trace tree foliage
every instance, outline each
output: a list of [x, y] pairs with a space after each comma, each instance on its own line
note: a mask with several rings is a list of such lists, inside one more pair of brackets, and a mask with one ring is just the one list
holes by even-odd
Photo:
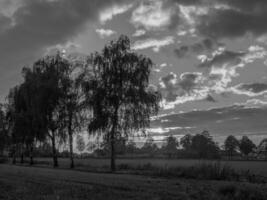
[[248, 156], [249, 152], [250, 154], [256, 146], [255, 145], [247, 136], [243, 136], [241, 140], [240, 141], [239, 147], [241, 152], [245, 155]]
[[185, 150], [190, 150], [192, 146], [192, 140], [193, 136], [191, 134], [187, 134], [181, 138], [180, 143]]
[[232, 158], [234, 152], [236, 152], [236, 150], [237, 150], [239, 146], [239, 142], [234, 136], [230, 135], [231, 136], [228, 136], [224, 142], [224, 147], [226, 152], [227, 152], [230, 159]]
[[91, 63], [93, 74], [91, 78], [83, 82], [83, 87], [85, 94], [85, 105], [91, 108], [93, 112], [92, 118], [88, 126], [89, 133], [96, 133], [105, 134], [108, 139], [111, 143], [111, 169], [115, 171], [114, 152], [114, 146], [116, 138], [120, 136], [127, 136], [134, 131], [144, 130], [145, 128], [149, 126], [151, 115], [156, 115], [159, 108], [160, 94], [149, 87], [149, 80], [150, 74], [153, 64], [151, 60], [143, 55], [139, 55], [132, 51], [130, 47], [130, 41], [127, 36], [122, 36], [115, 42], [110, 42], [110, 44], [106, 45], [102, 52], [97, 52], [91, 56]]
[[166, 138], [166, 142], [162, 148], [164, 148], [164, 152], [170, 157], [172, 157], [177, 151], [177, 147], [178, 149], [179, 144], [177, 140], [174, 136], [171, 135]]
[[192, 142], [192, 147], [191, 145], [192, 150], [193, 150], [199, 154], [197, 155], [201, 158], [215, 158], [219, 156], [219, 149], [218, 145], [214, 142], [208, 131], [203, 131], [203, 132], [194, 136], [193, 135]]

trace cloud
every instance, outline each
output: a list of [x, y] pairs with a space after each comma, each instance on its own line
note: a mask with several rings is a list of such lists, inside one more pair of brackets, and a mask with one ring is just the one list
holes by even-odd
[[152, 51], [158, 52], [162, 47], [167, 46], [174, 43], [174, 38], [170, 36], [168, 36], [161, 39], [153, 39], [139, 40], [134, 43], [132, 49], [135, 50], [140, 50], [144, 49], [151, 48], [154, 50]]
[[265, 49], [261, 47], [257, 46], [250, 46], [247, 51], [241, 52], [237, 52], [225, 50], [224, 48], [220, 48], [213, 53], [211, 57], [203, 56], [198, 56], [202, 63], [198, 67], [202, 69], [206, 70], [207, 76], [206, 74], [207, 81], [211, 90], [218, 94], [224, 93], [234, 89], [229, 89], [228, 86], [232, 81], [232, 79], [239, 76], [237, 69], [245, 67], [247, 64], [252, 63], [257, 59], [261, 59], [265, 58], [267, 54]]
[[179, 58], [182, 58], [186, 56], [190, 56], [190, 55], [203, 53], [203, 52], [212, 50], [213, 49], [219, 45], [217, 43], [212, 40], [208, 38], [207, 38], [205, 39], [204, 39], [199, 42], [195, 43], [191, 45], [183, 45], [178, 48], [177, 47], [174, 51], [175, 55]]
[[206, 100], [212, 102], [211, 97], [211, 95], [209, 98], [209, 93], [210, 91], [208, 87], [204, 85], [205, 78], [202, 73], [198, 72], [186, 72], [181, 74], [179, 79], [177, 75], [172, 72], [165, 76], [160, 78], [160, 80], [159, 87], [163, 97], [163, 102], [162, 102], [164, 110], [165, 109], [171, 109], [175, 107], [177, 105], [192, 101]]
[[131, 23], [132, 23], [137, 27], [141, 27], [147, 29], [145, 30], [150, 30], [161, 29], [167, 27], [171, 24], [172, 16], [172, 9], [170, 8], [163, 8], [163, 3], [164, 2], [160, 1], [149, 0], [145, 2], [143, 0], [140, 5], [133, 11], [131, 19]]
[[[257, 37], [267, 33], [266, 19], [267, 17], [267, 2], [264, 0], [194, 0], [165, 0], [165, 7], [171, 7], [175, 10], [175, 14], [172, 15], [172, 19], [177, 21], [172, 23], [175, 28], [180, 27], [185, 27], [187, 31], [192, 28], [199, 34], [206, 37], [210, 37], [215, 39], [232, 38], [242, 37], [249, 33], [250, 33]], [[178, 10], [174, 9], [178, 6]]]
[[240, 64], [242, 60], [241, 57], [245, 55], [245, 53], [243, 52], [238, 52], [228, 51], [223, 49], [219, 49], [219, 50], [214, 52], [212, 57], [211, 58], [207, 58], [204, 60], [202, 60], [202, 63], [198, 66], [201, 68], [208, 68], [215, 67], [220, 68], [226, 65], [231, 66], [237, 65]]
[[[194, 134], [203, 130], [207, 130], [214, 136], [216, 141], [223, 142], [226, 136], [231, 135], [239, 136], [246, 135], [250, 136], [254, 135], [258, 136], [262, 135], [266, 136], [267, 128], [266, 120], [267, 112], [267, 101], [260, 105], [263, 101], [254, 99], [249, 102], [246, 102], [242, 105], [233, 105], [225, 107], [213, 108], [205, 110], [200, 110], [183, 113], [173, 114], [161, 116], [156, 119], [152, 120], [151, 124], [151, 128], [157, 129], [155, 128], [161, 127], [161, 130], [165, 130], [169, 127], [194, 127], [194, 129], [189, 129], [189, 131], [182, 131], [181, 134], [189, 133]], [[253, 105], [254, 102], [259, 103], [257, 106]], [[166, 135], [170, 133], [165, 131], [163, 134]]]
[[266, 101], [259, 99], [250, 99], [248, 100], [244, 103], [240, 105], [243, 105], [248, 108], [252, 108], [251, 107], [255, 108], [259, 108], [267, 106], [267, 101]]
[[110, 36], [116, 34], [116, 31], [115, 31], [108, 29], [96, 29], [96, 33], [102, 38], [105, 38]]
[[0, 85], [1, 99], [7, 94], [9, 88], [15, 85], [20, 79], [20, 71], [21, 67], [29, 64], [39, 57], [44, 54], [48, 47], [59, 45], [63, 45], [70, 41], [83, 31], [88, 28], [88, 25], [98, 21], [99, 13], [103, 10], [114, 5], [119, 5], [131, 2], [127, 0], [72, 0], [0, 0], [0, 53], [1, 57], [0, 62], [0, 79], [4, 82]]
[[135, 37], [139, 37], [142, 36], [146, 34], [146, 31], [143, 29], [140, 29], [136, 30], [136, 32], [131, 36]]
[[[93, 21], [97, 20], [100, 11], [114, 4], [119, 4], [121, 0], [111, 0], [107, 1], [101, 0], [91, 0], [93, 1], [81, 0], [77, 1], [75, 0], [53, 1], [37, 0], [39, 1], [22, 0], [22, 5], [15, 10], [10, 18], [17, 23], [4, 31], [0, 32], [0, 53], [3, 59], [1, 59], [1, 66], [5, 67], [13, 64], [9, 61], [22, 61], [33, 57], [47, 47], [67, 42], [71, 38], [80, 32], [88, 21]], [[0, 15], [0, 22], [3, 18]], [[1, 25], [0, 30], [3, 28]]]
[[242, 83], [240, 84], [235, 86], [231, 88], [231, 91], [236, 94], [242, 95], [246, 95], [251, 97], [265, 95], [263, 94], [267, 94], [267, 84], [263, 83], [254, 83], [246, 84]]
[[248, 0], [238, 0], [234, 1], [228, 0], [217, 1], [225, 7], [228, 7], [228, 9], [213, 9], [205, 15], [199, 18], [198, 29], [202, 34], [217, 38], [227, 38], [242, 37], [247, 33], [251, 33], [257, 36], [264, 34], [267, 30], [266, 24], [267, 12], [267, 2], [263, 0], [250, 1]]
[[126, 12], [131, 8], [133, 7], [133, 4], [127, 4], [129, 5], [125, 4], [127, 5], [115, 5], [106, 9], [102, 11], [101, 12], [99, 18], [102, 24], [106, 23], [107, 21], [112, 20], [113, 17], [117, 15], [122, 14]]

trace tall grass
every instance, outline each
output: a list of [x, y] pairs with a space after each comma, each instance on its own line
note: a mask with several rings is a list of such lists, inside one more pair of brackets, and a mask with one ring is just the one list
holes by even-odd
[[241, 171], [243, 170], [238, 171], [230, 166], [226, 164], [222, 164], [219, 160], [215, 162], [204, 162], [191, 166], [170, 167], [166, 165], [162, 167], [154, 166], [150, 163], [142, 165], [132, 166], [128, 164], [124, 164], [118, 165], [118, 170], [124, 170], [131, 171], [138, 174], [167, 177], [170, 178], [178, 178], [176, 177], [183, 178], [195, 179], [206, 180], [220, 180], [237, 181], [241, 181], [259, 183], [264, 183], [266, 182], [265, 178], [257, 176], [249, 171]]

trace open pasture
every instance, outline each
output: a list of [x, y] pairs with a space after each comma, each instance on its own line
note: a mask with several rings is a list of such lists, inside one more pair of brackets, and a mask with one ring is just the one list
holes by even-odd
[[[214, 162], [220, 162], [221, 165], [227, 165], [237, 170], [249, 171], [255, 174], [267, 177], [267, 161], [222, 161], [208, 160], [186, 159], [169, 159], [147, 158], [130, 158], [132, 159], [121, 158], [116, 160], [116, 165], [127, 165], [131, 167], [135, 167], [142, 166], [149, 164], [156, 167], [186, 167], [193, 166], [198, 164]], [[93, 169], [108, 168], [109, 166], [110, 160], [105, 158], [86, 158], [84, 159], [75, 159], [75, 164], [78, 169]], [[52, 158], [36, 158], [37, 162], [44, 165], [52, 165]], [[59, 158], [59, 166], [65, 168], [69, 168], [69, 159], [65, 158]]]
[[19, 166], [0, 164], [0, 199], [7, 200], [67, 200], [75, 199], [78, 200], [86, 199], [103, 200], [125, 200], [129, 199], [134, 200], [140, 199], [167, 200], [212, 200], [216, 199], [221, 200], [234, 200], [239, 199], [256, 200], [265, 200], [267, 197], [267, 190], [265, 185], [258, 185], [247, 183], [220, 181], [197, 180], [177, 179], [154, 178], [145, 176], [124, 174], [93, 173], [69, 170]]

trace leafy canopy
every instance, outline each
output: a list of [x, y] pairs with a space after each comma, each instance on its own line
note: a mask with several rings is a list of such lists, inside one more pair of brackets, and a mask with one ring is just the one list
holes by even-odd
[[103, 132], [108, 132], [107, 136], [109, 139], [111, 130], [115, 131], [118, 134], [128, 135], [128, 132], [139, 130], [149, 126], [150, 120], [150, 116], [157, 114], [161, 97], [159, 93], [149, 87], [149, 77], [153, 64], [151, 60], [143, 55], [139, 55], [132, 51], [130, 47], [130, 39], [126, 36], [122, 36], [115, 42], [111, 42], [105, 47], [101, 53], [96, 52], [96, 53], [92, 55], [90, 60], [93, 72], [91, 78], [84, 82], [83, 86], [86, 96], [86, 105], [92, 107], [93, 115], [88, 127], [90, 133]]

